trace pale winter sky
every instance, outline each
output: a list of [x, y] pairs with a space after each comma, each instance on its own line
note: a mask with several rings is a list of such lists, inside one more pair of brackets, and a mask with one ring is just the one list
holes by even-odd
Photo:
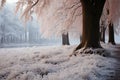
[[8, 3], [13, 3], [19, 1], [17, 0], [7, 0]]

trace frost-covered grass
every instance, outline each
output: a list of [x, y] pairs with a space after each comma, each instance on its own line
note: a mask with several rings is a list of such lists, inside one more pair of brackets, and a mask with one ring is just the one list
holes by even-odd
[[11, 48], [5, 49], [0, 49], [0, 80], [105, 80], [109, 77], [111, 77], [114, 73], [114, 64], [116, 64], [116, 60], [112, 59], [114, 58], [107, 57], [103, 57], [99, 55], [91, 54], [83, 54], [76, 56], [69, 57], [69, 56], [72, 52], [75, 46], [60, 46], [62, 47], [56, 46], [58, 47], [55, 46], [51, 47], [41, 47], [23, 48], [15, 48], [9, 49]]

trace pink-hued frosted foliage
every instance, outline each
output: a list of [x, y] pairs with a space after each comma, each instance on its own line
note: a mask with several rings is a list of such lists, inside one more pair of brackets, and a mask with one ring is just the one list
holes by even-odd
[[[79, 37], [82, 31], [81, 29], [82, 27], [82, 12], [80, 0], [20, 0], [17, 2], [16, 11], [19, 10], [23, 10], [23, 12], [22, 16], [25, 20], [26, 21], [30, 19], [30, 15], [33, 13], [35, 13], [37, 17], [41, 27], [41, 32], [44, 37], [50, 37], [52, 35], [59, 36], [57, 35], [61, 36], [62, 33], [66, 33], [67, 32], [72, 33], [74, 36], [79, 35]], [[73, 34], [74, 33], [76, 34]]]
[[[37, 17], [41, 27], [41, 33], [42, 33], [44, 37], [50, 37], [52, 35], [57, 35], [57, 36], [62, 34], [68, 32], [73, 34], [74, 33], [78, 35], [80, 35], [82, 32], [82, 8], [80, 0], [18, 0], [16, 8], [16, 12], [17, 11], [19, 10], [23, 12], [22, 17], [23, 17], [25, 21], [29, 20], [31, 15], [34, 13], [35, 13]], [[109, 9], [110, 13], [109, 15], [105, 15], [107, 21], [106, 25], [109, 24], [110, 21], [113, 21], [114, 25], [117, 29], [118, 31], [119, 22], [120, 6], [120, 0], [106, 0], [105, 8], [108, 9]], [[2, 0], [4, 1], [6, 0]]]
[[6, 0], [0, 0], [0, 8], [3, 7], [6, 2]]
[[[120, 20], [119, 21], [120, 17], [120, 0], [106, 0], [106, 2], [103, 13], [105, 15], [103, 16], [105, 20], [105, 16], [107, 18], [106, 21], [106, 23], [107, 27], [111, 21], [113, 22], [116, 33], [118, 33], [119, 35], [120, 29], [119, 25], [120, 26], [119, 22]], [[109, 11], [109, 15], [107, 15], [107, 8]]]

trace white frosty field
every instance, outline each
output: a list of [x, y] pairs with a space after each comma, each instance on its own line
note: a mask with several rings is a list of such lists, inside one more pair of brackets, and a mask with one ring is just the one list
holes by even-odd
[[92, 54], [82, 55], [70, 57], [69, 56], [72, 52], [75, 46], [55, 46], [51, 47], [41, 47], [23, 48], [11, 48], [4, 49], [6, 48], [0, 49], [0, 80], [105, 80], [110, 77], [114, 74], [114, 64], [116, 64], [116, 60], [112, 59], [114, 58], [107, 57], [103, 57], [98, 55]]

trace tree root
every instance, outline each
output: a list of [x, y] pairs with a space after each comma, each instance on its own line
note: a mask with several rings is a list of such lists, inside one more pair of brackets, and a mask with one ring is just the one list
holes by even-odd
[[109, 52], [106, 50], [102, 48], [95, 48], [97, 49], [91, 48], [82, 48], [78, 50], [74, 50], [73, 53], [69, 56], [71, 57], [72, 56], [76, 56], [80, 54], [97, 54], [105, 57], [110, 56], [110, 52]]

